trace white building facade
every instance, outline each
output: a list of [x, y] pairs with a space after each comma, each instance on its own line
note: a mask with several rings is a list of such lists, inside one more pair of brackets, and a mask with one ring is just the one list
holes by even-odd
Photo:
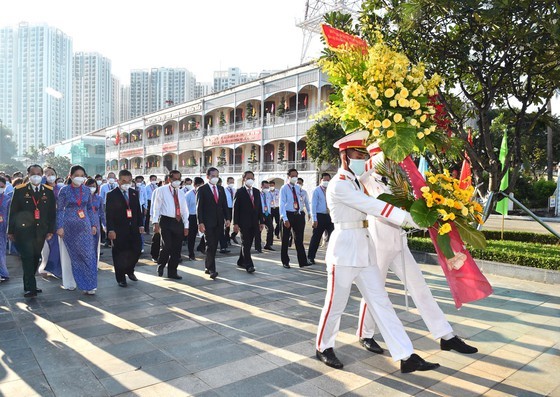
[[[334, 171], [337, 165], [326, 165], [319, 169], [306, 157], [306, 131], [317, 121], [312, 117], [321, 111], [332, 90], [326, 76], [313, 63], [281, 72], [217, 93], [106, 128], [106, 172], [128, 169], [135, 175], [157, 174], [160, 178], [174, 168], [180, 170], [184, 176], [202, 176], [211, 165], [220, 169], [222, 178], [233, 176], [240, 184], [242, 173], [246, 170], [253, 170], [258, 181], [272, 179], [282, 186], [288, 169], [297, 168], [307, 187], [315, 187], [319, 172], [327, 169]], [[279, 112], [278, 107], [284, 101], [285, 110]]]
[[98, 53], [91, 53], [79, 52], [74, 54], [73, 59], [73, 70], [72, 75], [73, 97], [72, 128], [72, 136], [78, 136], [107, 126], [113, 124], [113, 81], [111, 73], [111, 61]]
[[37, 147], [41, 144], [47, 145], [67, 139], [71, 136], [72, 88], [72, 39], [59, 30], [46, 25], [31, 25], [22, 22], [16, 29], [8, 28], [0, 29], [0, 118], [5, 126], [11, 129], [18, 147], [18, 155], [21, 155], [32, 146]]

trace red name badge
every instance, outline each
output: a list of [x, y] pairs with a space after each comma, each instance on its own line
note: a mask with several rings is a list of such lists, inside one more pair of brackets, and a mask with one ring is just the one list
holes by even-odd
[[0, 215], [0, 223], [3, 223], [4, 221], [3, 217], [4, 216]]
[[132, 213], [131, 209], [127, 209], [126, 211], [127, 215], [127, 218], [130, 218], [128, 219], [132, 218]]
[[78, 216], [80, 219], [84, 219], [85, 218], [85, 214], [83, 210], [78, 210], [77, 212]]
[[40, 212], [37, 208], [35, 211], [34, 209], [34, 218], [35, 220], [39, 220], [40, 218]]

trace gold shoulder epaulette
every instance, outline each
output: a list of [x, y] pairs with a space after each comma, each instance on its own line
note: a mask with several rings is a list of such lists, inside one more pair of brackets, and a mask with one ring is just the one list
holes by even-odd
[[49, 185], [45, 184], [43, 186], [48, 189], [51, 190], [53, 190], [53, 187]]
[[21, 184], [16, 186], [15, 189], [19, 189], [24, 188], [27, 186], [27, 183], [23, 183]]

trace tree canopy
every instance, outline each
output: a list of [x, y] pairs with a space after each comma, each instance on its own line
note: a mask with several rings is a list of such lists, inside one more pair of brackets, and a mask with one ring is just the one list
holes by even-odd
[[336, 121], [331, 118], [325, 118], [314, 124], [307, 132], [307, 153], [319, 167], [324, 163], [334, 164], [334, 165], [338, 164], [339, 158], [339, 153], [337, 149], [333, 147], [334, 142], [341, 138], [345, 135], [344, 131], [340, 125]]

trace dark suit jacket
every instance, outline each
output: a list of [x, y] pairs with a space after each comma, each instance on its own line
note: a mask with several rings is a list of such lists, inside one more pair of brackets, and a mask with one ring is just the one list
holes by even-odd
[[143, 217], [140, 205], [137, 191], [133, 189], [128, 189], [129, 205], [132, 212], [132, 218], [127, 218], [127, 204], [123, 194], [120, 188], [116, 188], [107, 193], [105, 206], [106, 214], [106, 223], [107, 231], [115, 231], [117, 236], [117, 240], [128, 237], [132, 235], [140, 234], [139, 227], [144, 226]]
[[[8, 234], [14, 234], [23, 238], [27, 236], [44, 236], [49, 233], [55, 233], [56, 225], [56, 206], [55, 197], [52, 188], [45, 185], [41, 185], [41, 191], [37, 194], [32, 190], [29, 183], [15, 187], [11, 204], [9, 216]], [[37, 207], [40, 212], [40, 219], [36, 220], [34, 219], [35, 204], [33, 198], [37, 201]]]
[[215, 201], [212, 187], [209, 183], [202, 186], [198, 189], [196, 198], [197, 216], [197, 220], [198, 224], [204, 224], [206, 228], [212, 228], [224, 223], [224, 220], [230, 220], [228, 211], [227, 200], [224, 188], [220, 186], [217, 186], [219, 199], [217, 204]]
[[241, 228], [253, 226], [257, 226], [260, 224], [264, 224], [264, 220], [260, 192], [257, 188], [252, 188], [254, 200], [254, 207], [246, 187], [244, 187], [237, 189], [234, 200], [233, 209], [233, 225], [237, 224]]

